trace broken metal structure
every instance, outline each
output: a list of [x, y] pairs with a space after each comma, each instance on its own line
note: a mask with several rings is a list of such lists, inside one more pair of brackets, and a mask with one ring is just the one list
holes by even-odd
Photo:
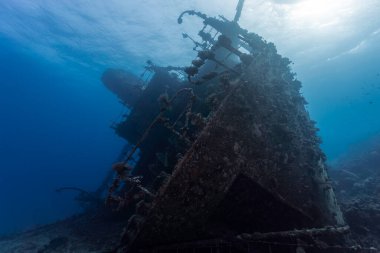
[[[147, 70], [154, 73], [146, 86], [132, 89], [139, 96], [128, 99], [131, 110], [128, 116], [115, 126], [115, 132], [135, 146], [126, 152], [123, 160], [115, 167], [116, 175], [108, 194], [107, 203], [119, 211], [128, 213], [128, 224], [124, 232], [118, 252], [191, 252], [204, 249], [203, 241], [218, 243], [220, 251], [233, 248], [233, 252], [247, 252], [246, 246], [247, 240], [255, 238], [268, 239], [271, 246], [254, 241], [254, 247], [261, 252], [293, 252], [303, 246], [301, 242], [316, 246], [310, 252], [320, 252], [316, 240], [345, 243], [344, 235], [347, 229], [325, 169], [325, 157], [321, 149], [316, 127], [305, 109], [305, 100], [300, 93], [301, 84], [290, 70], [290, 61], [278, 54], [273, 43], [268, 43], [256, 34], [241, 28], [238, 24], [244, 1], [240, 0], [234, 20], [230, 21], [223, 17], [214, 18], [192, 10], [183, 12], [178, 19], [178, 23], [182, 23], [185, 15], [197, 16], [203, 20], [204, 26], [199, 33], [201, 43], [194, 40], [197, 56], [187, 68], [159, 67], [148, 61]], [[286, 237], [286, 232], [295, 229], [304, 231]], [[346, 252], [343, 247], [339, 250], [326, 248], [323, 252]], [[132, 164], [131, 159], [138, 150], [139, 158]], [[275, 244], [273, 239], [279, 240], [284, 244]], [[214, 34], [205, 32], [211, 27]], [[178, 78], [185, 75], [188, 79]]]

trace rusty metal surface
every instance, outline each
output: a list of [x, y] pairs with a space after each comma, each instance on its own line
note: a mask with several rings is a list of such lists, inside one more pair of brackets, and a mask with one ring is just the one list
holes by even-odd
[[[232, 87], [217, 111], [184, 157], [176, 166], [170, 181], [161, 190], [143, 226], [132, 245], [152, 245], [191, 240], [212, 238], [210, 223], [210, 217], [229, 191], [231, 186], [239, 175], [246, 175], [281, 202], [300, 214], [299, 219], [308, 220], [309, 227], [340, 224], [340, 212], [326, 177], [323, 165], [324, 157], [319, 147], [319, 140], [316, 135], [316, 130], [304, 107], [304, 101], [299, 92], [299, 82], [291, 78], [287, 80], [282, 77], [290, 71], [274, 65], [263, 72], [262, 67], [257, 65], [269, 58], [263, 54], [262, 61], [258, 59], [246, 69], [241, 77]], [[278, 211], [269, 209], [262, 212], [268, 213]], [[251, 219], [260, 219], [260, 213]], [[281, 66], [281, 56], [278, 60]]]

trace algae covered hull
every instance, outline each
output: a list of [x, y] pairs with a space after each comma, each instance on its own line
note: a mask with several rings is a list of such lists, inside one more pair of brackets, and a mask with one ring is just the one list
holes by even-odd
[[[256, 34], [241, 28], [238, 23], [244, 1], [240, 0], [234, 20], [230, 21], [222, 17], [214, 18], [193, 10], [183, 12], [178, 19], [178, 23], [182, 23], [188, 14], [202, 19], [204, 26], [199, 32], [200, 42], [184, 33], [184, 38], [191, 38], [196, 56], [189, 67], [158, 66], [148, 60], [144, 74], [139, 78], [121, 69], [108, 69], [101, 78], [106, 87], [116, 94], [129, 111], [124, 118], [112, 126], [117, 134], [128, 141], [118, 161], [98, 189], [93, 194], [80, 190], [79, 201], [89, 203], [87, 212], [77, 219], [90, 226], [92, 219], [100, 225], [96, 229], [108, 231], [107, 235], [122, 234], [117, 244], [107, 236], [107, 247], [95, 246], [87, 251], [81, 246], [81, 252], [209, 252], [213, 250], [225, 252], [350, 252], [356, 249], [346, 246], [349, 242], [345, 236], [349, 229], [345, 224], [325, 168], [325, 157], [319, 146], [320, 142], [315, 125], [305, 108], [306, 101], [300, 94], [301, 83], [296, 78], [290, 67], [291, 62], [277, 53], [276, 47]], [[81, 236], [60, 235], [60, 249], [64, 250]], [[40, 252], [54, 252], [48, 242]], [[76, 226], [77, 220], [66, 225], [71, 228]]]
[[[131, 178], [141, 177], [142, 181], [137, 183], [139, 190], [149, 192], [149, 197], [141, 197], [122, 237], [120, 251], [153, 251], [157, 249], [168, 250], [174, 245], [188, 243], [184, 250], [196, 247], [198, 242], [222, 239], [234, 244], [235, 250], [243, 250], [236, 245], [245, 243], [241, 235], [248, 234], [313, 229], [322, 229], [325, 233], [321, 238], [327, 242], [346, 243], [341, 234], [348, 232], [325, 169], [325, 157], [319, 146], [320, 142], [314, 122], [310, 119], [305, 107], [306, 102], [300, 93], [301, 84], [290, 70], [290, 60], [279, 55], [274, 45], [263, 40], [260, 36], [240, 28], [237, 22], [238, 18], [233, 21], [211, 18], [202, 13], [194, 11], [185, 11], [178, 18], [180, 24], [183, 20], [183, 16], [187, 14], [202, 18], [205, 26], [199, 33], [202, 42], [195, 42], [196, 57], [187, 68], [159, 67], [148, 61], [147, 70], [154, 73], [149, 83], [143, 87], [140, 97], [132, 104], [125, 101], [132, 109], [129, 115], [114, 127], [117, 133], [136, 146], [125, 154], [124, 169], [117, 169], [117, 178], [110, 190], [109, 201], [120, 209], [127, 208], [122, 192], [128, 192], [132, 197], [137, 186], [130, 186]], [[275, 252], [293, 252], [300, 237], [286, 240], [293, 247], [276, 247]], [[139, 159], [131, 166], [131, 156], [139, 148]], [[216, 34], [206, 34], [205, 29], [209, 26], [216, 30]], [[121, 191], [116, 190], [120, 183], [127, 182]], [[312, 243], [311, 235], [303, 240]], [[330, 225], [338, 229], [327, 229]]]
[[286, 61], [274, 52], [258, 52], [249, 66], [243, 66], [242, 74], [231, 80], [230, 87], [223, 91], [224, 95], [217, 108], [208, 119], [207, 123], [189, 148], [175, 166], [167, 183], [163, 185], [153, 203], [151, 208], [136, 234], [133, 245], [156, 245], [222, 237], [242, 233], [266, 232], [318, 227], [344, 225], [343, 220], [324, 167], [324, 155], [320, 149], [315, 127], [304, 108], [304, 100], [299, 93], [299, 82], [292, 79]]

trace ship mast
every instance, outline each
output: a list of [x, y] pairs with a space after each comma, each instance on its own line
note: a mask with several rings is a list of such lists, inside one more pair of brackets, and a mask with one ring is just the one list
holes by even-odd
[[244, 3], [244, 0], [239, 0], [239, 1], [236, 8], [236, 13], [233, 21], [236, 23], [239, 21], [241, 14]]

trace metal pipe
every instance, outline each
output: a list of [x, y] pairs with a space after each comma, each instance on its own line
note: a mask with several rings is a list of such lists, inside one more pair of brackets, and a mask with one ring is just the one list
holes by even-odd
[[239, 1], [236, 8], [236, 13], [233, 21], [236, 23], [239, 21], [243, 7], [244, 3], [244, 0], [239, 0]]

